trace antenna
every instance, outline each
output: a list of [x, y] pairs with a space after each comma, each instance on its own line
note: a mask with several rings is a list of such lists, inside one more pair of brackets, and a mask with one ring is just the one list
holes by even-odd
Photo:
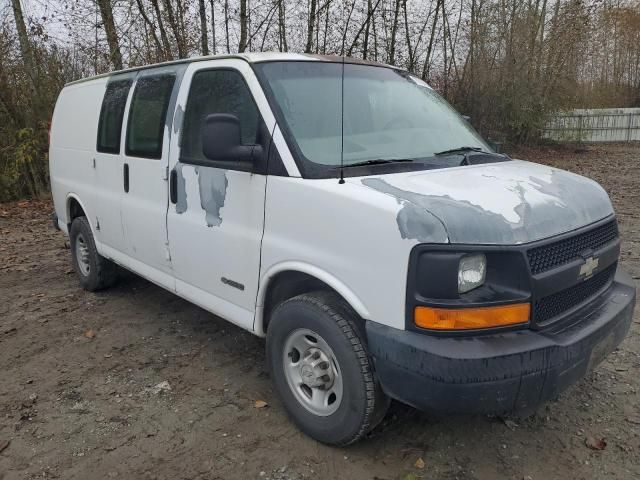
[[344, 175], [344, 82], [345, 60], [344, 54], [342, 55], [341, 76], [341, 137], [340, 168], [340, 175], [339, 184], [345, 184]]

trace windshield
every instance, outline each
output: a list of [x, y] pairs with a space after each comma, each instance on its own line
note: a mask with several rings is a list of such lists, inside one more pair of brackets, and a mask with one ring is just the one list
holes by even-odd
[[343, 64], [323, 62], [270, 62], [256, 65], [271, 96], [272, 103], [292, 147], [315, 167], [337, 167], [341, 161], [341, 148], [344, 148], [344, 165], [370, 161], [406, 159], [421, 160], [433, 157], [435, 153], [457, 148], [462, 146], [492, 151], [469, 124], [440, 96], [424, 82], [404, 72], [388, 68], [366, 65], [344, 64], [344, 143], [342, 147], [341, 77]]

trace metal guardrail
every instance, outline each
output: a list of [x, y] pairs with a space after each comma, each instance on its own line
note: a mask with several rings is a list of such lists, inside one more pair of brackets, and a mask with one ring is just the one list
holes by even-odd
[[552, 117], [542, 131], [542, 137], [561, 142], [623, 142], [640, 141], [640, 108], [622, 108], [620, 109], [582, 109], [559, 113]]

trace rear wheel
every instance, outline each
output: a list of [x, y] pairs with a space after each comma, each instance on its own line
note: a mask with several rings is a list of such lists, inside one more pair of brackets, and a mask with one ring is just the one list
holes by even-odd
[[328, 292], [317, 292], [298, 296], [284, 302], [274, 310], [267, 333], [267, 358], [275, 388], [291, 418], [303, 432], [321, 442], [336, 445], [345, 445], [355, 442], [376, 426], [383, 417], [390, 402], [382, 392], [375, 377], [358, 324], [358, 318], [338, 295]]
[[70, 233], [70, 243], [73, 266], [82, 287], [86, 290], [91, 291], [95, 291], [106, 288], [114, 284], [117, 279], [117, 267], [114, 263], [103, 257], [97, 251], [92, 232], [88, 221], [86, 217], [82, 216], [74, 219], [71, 226]]

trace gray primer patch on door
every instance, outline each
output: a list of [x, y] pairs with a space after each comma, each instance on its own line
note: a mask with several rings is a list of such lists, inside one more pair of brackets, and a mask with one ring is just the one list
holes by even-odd
[[208, 227], [219, 226], [222, 222], [222, 220], [220, 212], [225, 202], [228, 181], [225, 170], [207, 167], [196, 168], [198, 179], [201, 207], [206, 211], [205, 219]]
[[188, 206], [187, 201], [186, 185], [182, 170], [183, 168], [183, 163], [178, 162], [175, 167], [177, 175], [177, 192], [176, 213], [181, 214], [187, 211]]
[[176, 135], [179, 131], [182, 125], [184, 115], [184, 111], [181, 105], [178, 105], [176, 109], [173, 121], [173, 126], [174, 132]]

